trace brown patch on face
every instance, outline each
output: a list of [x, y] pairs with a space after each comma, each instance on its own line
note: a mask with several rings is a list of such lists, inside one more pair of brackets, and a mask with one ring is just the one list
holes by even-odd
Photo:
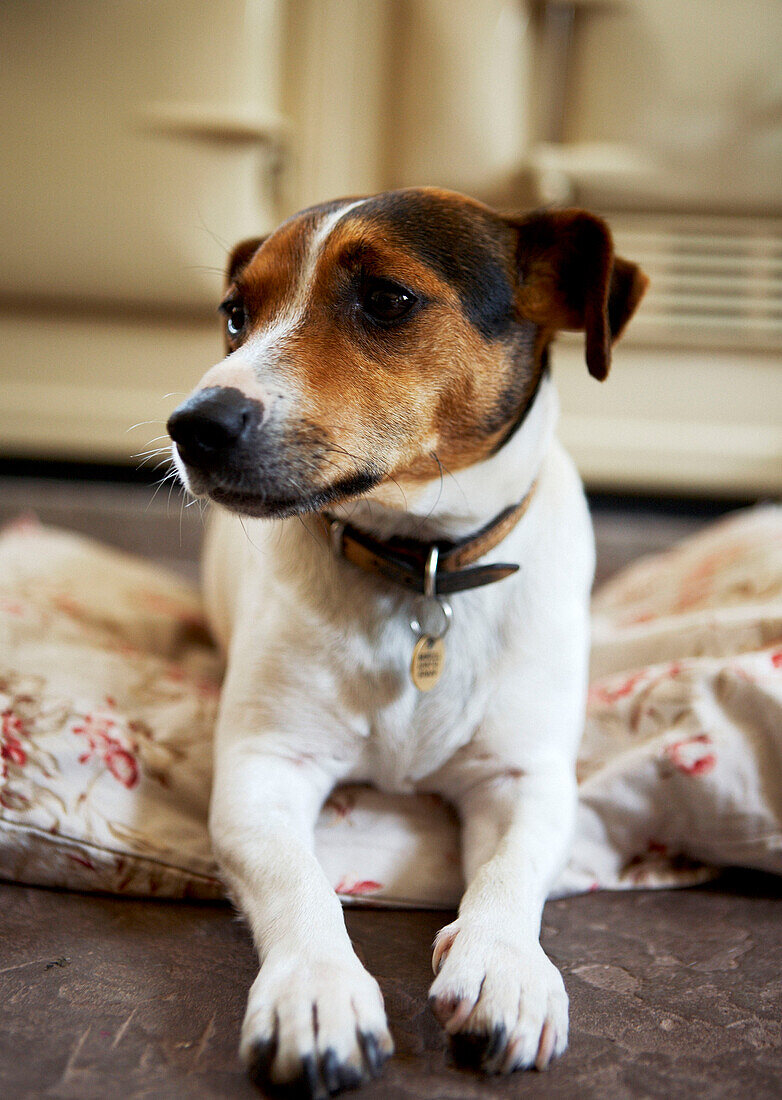
[[[238, 250], [226, 301], [246, 318], [230, 349], [247, 346], [245, 365], [240, 354], [209, 372], [201, 385], [230, 385], [265, 403], [260, 391], [272, 376], [277, 393], [250, 456], [233, 476], [247, 497], [285, 500], [285, 514], [323, 506], [387, 482], [419, 484], [465, 468], [489, 457], [508, 439], [532, 402], [547, 361], [547, 348], [558, 326], [586, 327], [590, 368], [596, 373], [605, 343], [602, 334], [625, 322], [638, 298], [637, 269], [602, 252], [602, 224], [584, 213], [562, 221], [557, 214], [507, 220], [479, 204], [452, 193], [414, 189], [371, 197], [342, 215], [340, 203], [312, 209], [288, 221], [256, 251], [249, 242]], [[391, 320], [372, 312], [372, 288], [381, 283], [392, 286], [413, 304]], [[333, 227], [321, 242], [324, 219], [334, 215]]]
[[235, 388], [250, 398], [266, 403], [267, 396], [259, 375], [250, 360], [238, 360], [229, 354], [245, 344], [253, 333], [267, 328], [289, 305], [295, 292], [298, 273], [304, 261], [306, 237], [302, 231], [309, 219], [303, 217], [287, 223], [268, 239], [253, 238], [236, 245], [229, 258], [226, 295], [221, 308], [231, 305], [240, 305], [245, 309], [247, 321], [243, 330], [237, 337], [226, 332], [227, 358], [208, 370], [196, 387], [196, 391], [215, 386]]
[[241, 303], [247, 312], [246, 328], [238, 338], [227, 337], [230, 351], [241, 345], [255, 331], [259, 331], [271, 324], [292, 302], [299, 282], [298, 277], [304, 263], [310, 218], [300, 218], [287, 223], [264, 242], [262, 248], [243, 266], [239, 267], [229, 285], [225, 301]]
[[533, 325], [521, 325], [498, 347], [483, 345], [483, 351], [474, 348], [473, 359], [474, 369], [461, 385], [443, 396], [438, 411], [437, 422], [442, 445], [436, 453], [447, 471], [456, 471], [485, 460], [499, 449], [524, 415], [536, 393], [539, 381], [546, 364], [545, 350], [552, 335]]
[[226, 285], [230, 286], [239, 273], [249, 262], [267, 238], [256, 237], [242, 241], [233, 248], [229, 257], [226, 274]]
[[[382, 230], [358, 208], [333, 230], [320, 255], [303, 324], [286, 340], [285, 357], [295, 368], [302, 393], [302, 416], [324, 427], [329, 438], [331, 474], [347, 475], [368, 468], [380, 473], [384, 480], [417, 483], [438, 478], [441, 465], [449, 471], [460, 470], [490, 455], [504, 437], [537, 383], [543, 344], [534, 325], [526, 322], [512, 326], [504, 338], [488, 342], [466, 315], [458, 289], [414, 255], [384, 226]], [[398, 324], [383, 328], [372, 324], [361, 311], [361, 289], [368, 279], [387, 279], [412, 291], [419, 306]], [[508, 245], [507, 269], [512, 268], [511, 235], [505, 231]]]

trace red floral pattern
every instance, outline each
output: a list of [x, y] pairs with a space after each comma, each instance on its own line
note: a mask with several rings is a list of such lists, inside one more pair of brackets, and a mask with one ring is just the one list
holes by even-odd
[[589, 689], [588, 702], [589, 707], [599, 705], [611, 705], [630, 695], [637, 686], [647, 678], [647, 672], [643, 670], [621, 680], [617, 687], [610, 687], [603, 681], [591, 685]]
[[665, 755], [681, 773], [691, 776], [702, 776], [712, 771], [717, 763], [716, 753], [712, 751], [713, 742], [709, 735], [702, 733], [673, 743], [665, 747]]
[[335, 887], [335, 892], [340, 895], [349, 897], [364, 896], [375, 894], [383, 889], [383, 884], [372, 880], [357, 880], [349, 876], [343, 876]]
[[106, 714], [94, 713], [87, 714], [81, 724], [72, 726], [72, 732], [85, 738], [89, 748], [78, 757], [79, 763], [84, 764], [92, 760], [94, 756], [100, 757], [106, 767], [117, 780], [129, 789], [137, 784], [139, 776], [137, 762], [133, 754], [136, 744], [124, 745], [117, 734], [117, 722]]
[[30, 803], [28, 797], [15, 786], [10, 785], [9, 780], [13, 774], [14, 781], [19, 781], [21, 769], [27, 764], [27, 752], [22, 742], [27, 736], [22, 720], [14, 711], [7, 709], [2, 714], [0, 721], [0, 781], [0, 806], [10, 811], [24, 811]]
[[6, 775], [6, 762], [10, 762], [21, 768], [26, 764], [27, 756], [20, 739], [25, 735], [21, 719], [11, 711], [5, 711], [2, 715], [0, 729], [0, 756], [3, 762], [2, 776]]

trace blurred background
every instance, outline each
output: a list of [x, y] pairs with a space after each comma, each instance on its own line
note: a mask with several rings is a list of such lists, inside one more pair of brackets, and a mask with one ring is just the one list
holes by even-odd
[[[462, 190], [509, 211], [550, 204], [581, 204], [609, 217], [621, 252], [646, 267], [653, 284], [602, 385], [587, 376], [580, 336], [561, 337], [552, 356], [562, 404], [561, 434], [588, 485], [597, 538], [598, 582], [642, 554], [667, 548], [730, 508], [782, 493], [782, 0], [0, 0], [0, 522], [25, 512], [196, 576], [203, 519], [165, 475], [167, 415], [223, 353], [218, 305], [227, 253], [235, 241], [265, 232], [306, 203], [408, 185], [434, 184]], [[5, 1096], [250, 1096], [233, 1048], [253, 963], [249, 939], [231, 912], [29, 889], [0, 883], [5, 939], [19, 958], [2, 1003]], [[778, 886], [729, 878], [701, 892], [663, 891], [629, 895], [598, 893], [556, 902], [543, 923], [567, 972], [581, 1036], [553, 1081], [481, 1085], [482, 1095], [624, 1096], [779, 1096], [778, 981], [762, 983], [780, 946], [770, 907]], [[386, 984], [404, 1056], [383, 1096], [476, 1095], [476, 1087], [441, 1067], [439, 1041], [412, 1004], [423, 1003], [424, 949], [441, 917], [352, 911], [348, 926]], [[75, 616], [73, 661], [84, 637], [104, 638], [104, 619], [58, 595], [55, 622]], [[0, 576], [0, 626], [14, 647], [20, 605], [13, 567]], [[734, 720], [745, 695], [724, 689], [725, 722]], [[687, 597], [712, 580], [703, 568], [688, 578]], [[41, 587], [50, 591], [46, 554], [39, 552]]]
[[743, 500], [778, 494], [782, 484], [782, 6], [777, 0], [235, 0], [6, 0], [0, 6], [3, 185], [0, 201], [0, 454], [5, 472], [56, 462], [131, 471], [163, 427], [168, 412], [222, 353], [217, 315], [226, 251], [243, 236], [267, 231], [300, 206], [328, 198], [414, 184], [436, 184], [462, 190], [508, 210], [557, 203], [586, 205], [610, 218], [620, 250], [647, 268], [653, 286], [602, 387], [586, 375], [579, 337], [562, 338], [553, 358], [563, 404], [562, 433], [592, 491]]

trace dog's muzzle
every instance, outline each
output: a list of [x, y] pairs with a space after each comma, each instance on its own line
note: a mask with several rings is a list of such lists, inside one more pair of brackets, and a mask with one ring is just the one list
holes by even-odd
[[200, 390], [177, 408], [168, 420], [167, 429], [184, 463], [188, 466], [204, 472], [211, 472], [222, 469], [252, 441], [263, 418], [263, 407], [259, 401], [248, 397], [237, 388], [217, 386]]

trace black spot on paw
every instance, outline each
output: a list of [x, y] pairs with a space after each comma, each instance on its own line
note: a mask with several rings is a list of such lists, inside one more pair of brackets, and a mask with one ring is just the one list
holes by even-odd
[[339, 1063], [335, 1052], [332, 1048], [328, 1048], [323, 1055], [321, 1062], [321, 1075], [326, 1088], [330, 1092], [336, 1092], [340, 1087]]
[[257, 1040], [253, 1045], [248, 1066], [249, 1076], [254, 1083], [260, 1086], [267, 1086], [269, 1079], [269, 1073], [277, 1051], [277, 1042], [276, 1036], [268, 1040]]
[[485, 1062], [497, 1058], [505, 1049], [507, 1045], [507, 1031], [504, 1025], [498, 1025], [489, 1036], [483, 1058]]
[[481, 1068], [487, 1062], [495, 1058], [505, 1048], [507, 1041], [507, 1033], [504, 1025], [499, 1025], [491, 1033], [471, 1032], [458, 1034], [452, 1037], [452, 1050], [455, 1061], [460, 1065], [472, 1068]]
[[329, 1093], [334, 1093], [344, 1089], [357, 1088], [365, 1079], [365, 1074], [355, 1067], [346, 1063], [340, 1063], [333, 1048], [328, 1048], [322, 1057], [320, 1067], [322, 1079]]
[[263, 1091], [264, 1095], [277, 1097], [281, 1100], [326, 1100], [328, 1094], [321, 1079], [314, 1056], [310, 1055], [303, 1057], [299, 1076], [289, 1082], [281, 1083], [273, 1082], [270, 1078], [271, 1067], [277, 1052], [277, 1043], [276, 1039], [267, 1041], [259, 1041], [254, 1044], [252, 1057], [249, 1066], [249, 1072], [252, 1082]]
[[320, 1075], [315, 1055], [310, 1054], [302, 1057], [302, 1067], [300, 1077], [290, 1084], [289, 1092], [290, 1096], [300, 1097], [304, 1100], [319, 1100], [325, 1098], [328, 1094]]
[[383, 1066], [388, 1057], [382, 1050], [375, 1035], [367, 1032], [359, 1032], [358, 1036], [365, 1062], [370, 1073], [373, 1077], [377, 1077], [381, 1074]]

